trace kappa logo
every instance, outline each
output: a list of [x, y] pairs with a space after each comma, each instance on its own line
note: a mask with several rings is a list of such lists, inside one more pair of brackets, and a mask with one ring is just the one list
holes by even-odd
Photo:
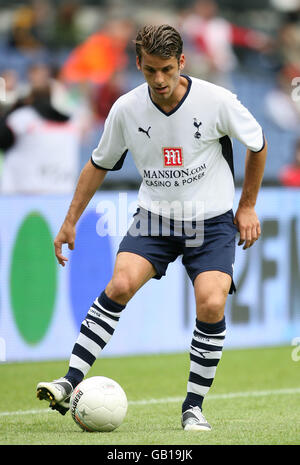
[[85, 319], [86, 325], [87, 323], [88, 328], [90, 328], [90, 324], [96, 325], [94, 324], [97, 324], [93, 321], [89, 319]]
[[200, 139], [201, 137], [201, 133], [199, 132], [199, 128], [202, 124], [202, 122], [198, 122], [197, 118], [194, 118], [194, 122], [193, 124], [195, 128], [196, 126], [197, 130], [194, 135], [194, 136], [196, 139]]
[[206, 359], [206, 356], [203, 354], [209, 354], [210, 352], [208, 351], [204, 351], [196, 349], [198, 348], [192, 347], [193, 350], [197, 352], [200, 356], [201, 358]]
[[150, 132], [151, 126], [149, 126], [147, 130], [146, 130], [141, 127], [138, 128], [138, 131], [143, 133], [147, 135], [150, 140], [149, 130]]
[[169, 147], [164, 147], [163, 150], [164, 161], [164, 165], [165, 167], [170, 166], [183, 166], [183, 157], [182, 148], [180, 147], [173, 147], [175, 148]]

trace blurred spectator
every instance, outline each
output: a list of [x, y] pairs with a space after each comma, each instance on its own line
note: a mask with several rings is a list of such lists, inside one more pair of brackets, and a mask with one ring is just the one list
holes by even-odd
[[48, 82], [50, 82], [51, 76], [51, 70], [50, 66], [46, 63], [42, 62], [34, 62], [28, 66], [27, 73], [28, 85], [30, 89], [43, 89]]
[[237, 67], [237, 59], [232, 46], [239, 46], [246, 47], [261, 51], [270, 46], [271, 42], [270, 38], [264, 34], [256, 31], [240, 27], [230, 23], [226, 19], [219, 16], [217, 3], [213, 0], [196, 0], [190, 12], [182, 17], [180, 28], [189, 49], [189, 59], [187, 64], [189, 68], [193, 68], [189, 72], [201, 78], [223, 85], [228, 85], [229, 74]]
[[131, 19], [111, 19], [107, 21], [102, 29], [91, 36], [80, 45], [73, 50], [63, 65], [59, 76], [60, 80], [69, 87], [77, 86], [81, 93], [88, 102], [91, 113], [86, 119], [86, 124], [84, 130], [81, 147], [81, 167], [90, 157], [92, 151], [97, 144], [101, 135], [105, 119], [112, 105], [115, 101], [124, 91], [124, 83], [125, 79], [122, 73], [127, 71], [130, 60], [128, 49], [134, 34], [134, 25]]
[[287, 66], [292, 65], [300, 69], [300, 4], [298, 7], [298, 11], [295, 11], [285, 14], [284, 18], [283, 23], [278, 33], [278, 49], [280, 56], [282, 66]]
[[19, 7], [15, 12], [10, 34], [8, 40], [8, 45], [22, 52], [30, 52], [42, 48], [44, 45], [41, 35], [45, 35], [47, 30], [46, 23], [50, 18], [48, 9], [47, 8], [47, 2], [39, 0], [41, 1], [35, 1], [28, 5]]
[[275, 124], [283, 130], [287, 131], [298, 132], [300, 127], [300, 102], [292, 99], [292, 88], [291, 83], [294, 77], [300, 76], [300, 70], [292, 65], [282, 68], [277, 74], [277, 86], [270, 90], [267, 94], [264, 101], [266, 114], [272, 121]]
[[72, 193], [78, 176], [80, 133], [78, 128], [72, 119], [55, 109], [51, 103], [51, 92], [50, 85], [33, 89], [29, 97], [19, 102], [16, 106], [6, 117], [1, 119], [0, 130], [0, 149], [4, 150], [4, 157], [1, 184], [1, 193], [6, 194], [29, 194]]
[[57, 5], [57, 11], [55, 20], [55, 24], [53, 32], [53, 36], [51, 42], [52, 46], [58, 49], [71, 49], [78, 44], [80, 36], [80, 32], [77, 26], [76, 21], [76, 16], [79, 10], [79, 6], [77, 2], [73, 0], [66, 0]]
[[34, 27], [35, 33], [42, 46], [47, 49], [50, 44], [51, 46], [51, 39], [53, 35], [53, 31], [56, 23], [56, 7], [52, 0], [31, 0], [31, 3], [34, 14]]
[[122, 74], [116, 73], [111, 77], [111, 79], [100, 86], [95, 86], [91, 93], [91, 107], [93, 111], [95, 118], [100, 124], [104, 124], [112, 105], [122, 94], [123, 81], [122, 80]]
[[62, 67], [61, 74], [62, 79], [68, 83], [89, 82], [96, 84], [102, 84], [108, 81], [112, 77], [114, 73], [124, 69], [128, 63], [128, 57], [126, 49], [134, 31], [132, 21], [128, 19], [115, 19], [107, 22], [103, 29], [89, 37], [87, 40], [73, 50]]
[[287, 166], [283, 168], [279, 175], [279, 178], [282, 185], [288, 187], [300, 187], [300, 139], [298, 139], [296, 143], [294, 156], [294, 160], [292, 164]]
[[29, 65], [27, 71], [27, 95], [33, 90], [37, 90], [49, 86], [51, 90], [51, 102], [53, 106], [61, 112], [78, 120], [79, 123], [85, 119], [88, 111], [84, 93], [83, 92], [73, 91], [72, 87], [68, 88], [62, 81], [60, 78], [59, 71], [54, 67], [49, 66], [48, 64], [42, 61], [38, 61]]
[[2, 81], [1, 85], [3, 85], [3, 99], [0, 99], [0, 117], [2, 116], [10, 110], [20, 97], [24, 96], [26, 89], [24, 85], [20, 82], [18, 74], [13, 68], [2, 69], [1, 76]]
[[98, 144], [103, 131], [105, 120], [114, 102], [122, 95], [123, 81], [123, 74], [119, 73], [115, 73], [110, 80], [100, 85], [91, 86], [87, 94], [89, 105], [90, 113], [86, 119], [86, 125], [83, 126], [81, 146], [80, 167], [81, 169], [90, 158], [92, 152]]
[[39, 48], [41, 44], [36, 36], [35, 29], [34, 13], [31, 7], [25, 6], [17, 10], [14, 17], [11, 32], [9, 39], [9, 45], [14, 48], [22, 50], [34, 49]]
[[299, 10], [300, 6], [300, 4], [299, 0], [269, 0], [271, 6], [280, 12], [287, 13], [292, 13]]

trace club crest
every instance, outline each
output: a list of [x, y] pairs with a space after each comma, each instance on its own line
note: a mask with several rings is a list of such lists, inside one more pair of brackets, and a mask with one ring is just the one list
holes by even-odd
[[202, 124], [202, 122], [198, 122], [197, 118], [194, 118], [194, 124], [193, 122], [194, 128], [195, 126], [197, 130], [194, 135], [194, 136], [196, 139], [200, 139], [201, 138], [201, 134], [199, 130], [199, 128]]

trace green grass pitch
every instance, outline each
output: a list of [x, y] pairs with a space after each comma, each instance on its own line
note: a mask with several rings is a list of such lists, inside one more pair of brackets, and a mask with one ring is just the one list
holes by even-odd
[[180, 426], [181, 403], [185, 393], [189, 369], [189, 354], [170, 354], [114, 358], [103, 358], [96, 361], [88, 376], [103, 375], [114, 379], [121, 384], [127, 395], [129, 402], [128, 413], [122, 425], [111, 433], [92, 433], [82, 432], [68, 413], [64, 417], [48, 408], [46, 401], [39, 401], [35, 396], [36, 385], [39, 381], [56, 379], [64, 374], [67, 368], [67, 361], [2, 364], [0, 368], [1, 376], [0, 419], [0, 444], [21, 445], [25, 444], [56, 445], [82, 444], [131, 445], [267, 445], [300, 444], [300, 363], [292, 360], [292, 347], [233, 350], [224, 350], [214, 383], [204, 403], [203, 411], [213, 428], [211, 432], [184, 432]]

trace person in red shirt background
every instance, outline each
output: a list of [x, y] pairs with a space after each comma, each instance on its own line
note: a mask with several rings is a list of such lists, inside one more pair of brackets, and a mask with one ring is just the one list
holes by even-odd
[[293, 163], [284, 167], [279, 176], [281, 184], [284, 186], [289, 187], [300, 187], [300, 137], [296, 142], [294, 159]]

